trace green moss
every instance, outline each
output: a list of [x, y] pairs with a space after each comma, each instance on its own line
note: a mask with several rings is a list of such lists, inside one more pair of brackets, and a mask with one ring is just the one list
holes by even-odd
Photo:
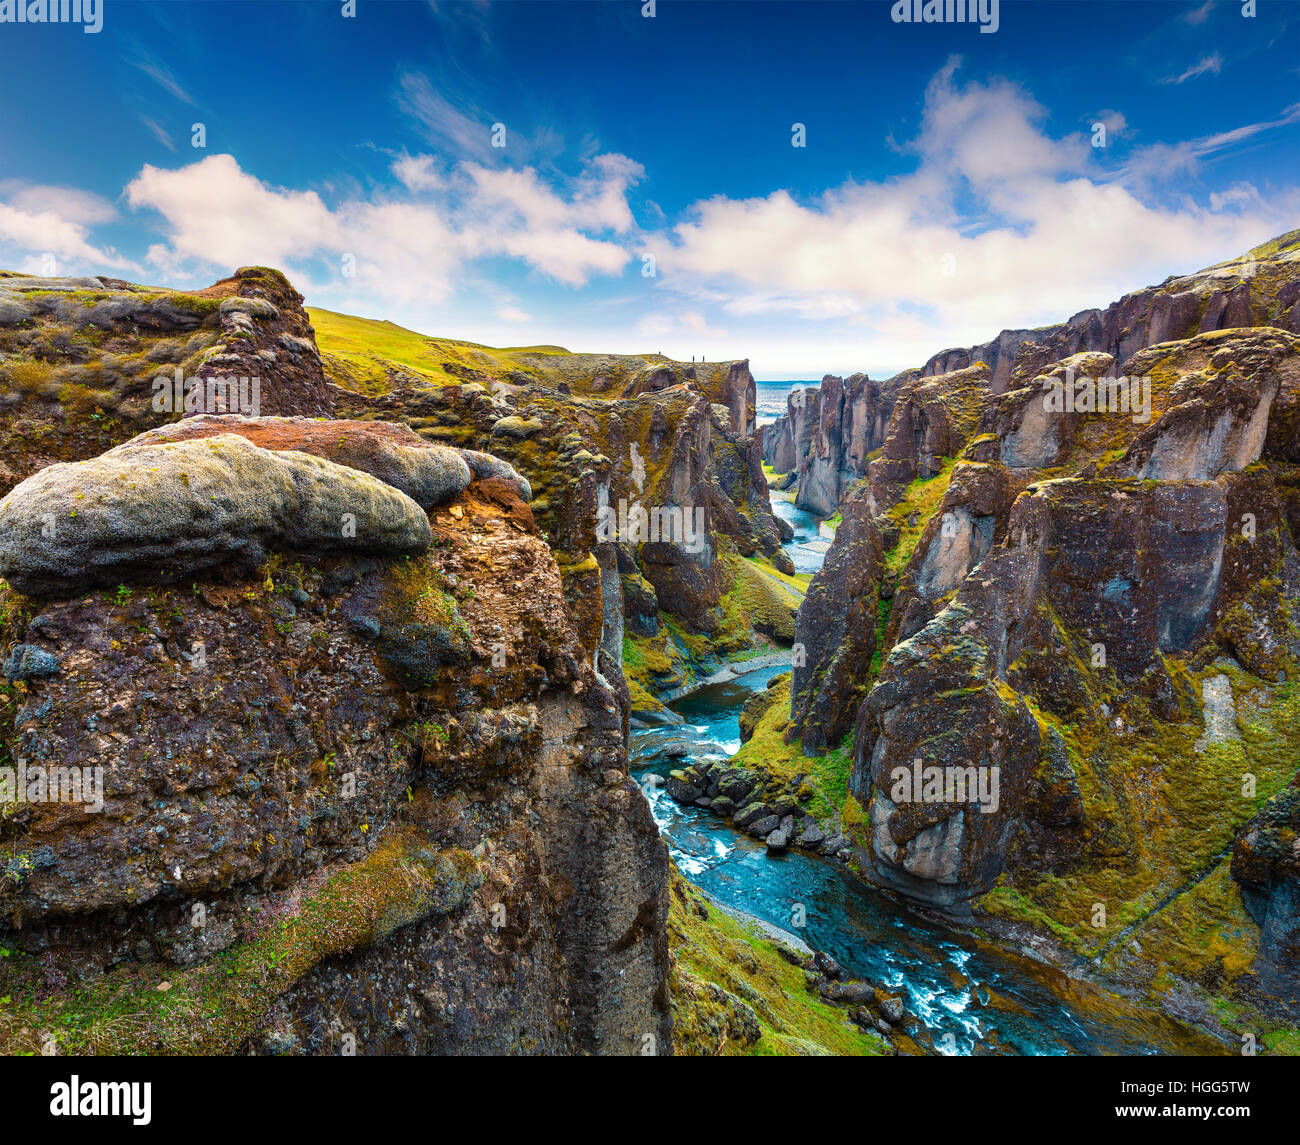
[[899, 503], [890, 509], [888, 515], [899, 525], [900, 533], [898, 543], [885, 554], [884, 569], [886, 575], [898, 575], [907, 567], [930, 519], [941, 505], [950, 483], [956, 458], [942, 458], [939, 473], [927, 479], [917, 478], [911, 482]]
[[[1235, 984], [1248, 974], [1258, 948], [1258, 928], [1248, 914], [1228, 867], [1232, 839], [1266, 800], [1290, 783], [1298, 768], [1294, 745], [1300, 741], [1300, 700], [1288, 684], [1274, 685], [1224, 661], [1195, 668], [1173, 656], [1162, 660], [1179, 693], [1196, 711], [1189, 723], [1170, 723], [1155, 716], [1140, 695], [1122, 687], [1110, 672], [1083, 672], [1091, 710], [1105, 702], [1111, 710], [1106, 721], [1058, 719], [1027, 696], [1022, 697], [1045, 735], [1055, 731], [1064, 743], [1084, 803], [1086, 860], [1056, 874], [1025, 865], [978, 901], [979, 908], [999, 917], [1016, 919], [1050, 933], [1078, 955], [1101, 959], [1104, 969], [1139, 986], [1156, 1002], [1173, 987], [1201, 989], [1211, 1002], [1233, 995]], [[1231, 680], [1239, 737], [1217, 742], [1206, 741], [1199, 707], [1202, 681], [1221, 672]], [[1259, 1017], [1244, 1006], [1244, 1029], [1259, 1029]], [[1094, 926], [1096, 906], [1105, 907], [1105, 925]], [[1244, 777], [1253, 777], [1253, 794]]]
[[482, 881], [475, 858], [462, 850], [433, 851], [409, 837], [394, 837], [372, 855], [333, 874], [322, 888], [304, 897], [296, 913], [200, 965], [189, 969], [131, 962], [87, 984], [49, 996], [36, 988], [26, 958], [5, 959], [0, 965], [0, 996], [10, 1000], [0, 1007], [0, 1053], [40, 1052], [45, 1034], [52, 1034], [62, 1054], [230, 1054], [261, 1027], [276, 1000], [322, 960], [376, 944], [400, 927], [459, 908]]
[[889, 1051], [877, 1034], [864, 1032], [847, 1018], [846, 1011], [809, 992], [802, 969], [788, 962], [757, 929], [731, 918], [704, 899], [674, 868], [671, 882], [668, 930], [673, 962], [670, 985], [674, 1022], [674, 1052], [689, 1056], [783, 1056], [794, 1054], [877, 1056]]
[[790, 678], [786, 676], [770, 687], [771, 703], [755, 725], [751, 738], [744, 743], [733, 758], [733, 765], [761, 772], [786, 785], [797, 775], [803, 774], [812, 791], [811, 797], [805, 804], [806, 810], [821, 822], [832, 823], [839, 821], [847, 795], [852, 761], [853, 737], [851, 731], [834, 748], [819, 756], [805, 756], [798, 738], [787, 744], [785, 737], [790, 721]]

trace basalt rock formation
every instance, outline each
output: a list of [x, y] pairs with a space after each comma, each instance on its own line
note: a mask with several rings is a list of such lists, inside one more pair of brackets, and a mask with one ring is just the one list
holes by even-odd
[[[611, 459], [573, 465], [571, 486], [546, 465], [540, 497], [508, 459], [472, 446], [507, 441], [525, 457], [529, 432], [440, 441], [367, 408], [363, 422], [323, 419], [340, 395], [323, 380], [309, 322], [282, 277], [259, 269], [189, 297], [103, 280], [5, 281], [2, 382], [10, 489], [0, 504], [0, 865], [0, 1045], [5, 1052], [160, 1053], [631, 1053], [670, 1052], [667, 856], [626, 761], [627, 690], [616, 661], [596, 662], [610, 582], [619, 589], [617, 546], [584, 545]], [[202, 356], [216, 351], [263, 363], [262, 416], [153, 407], [154, 387], [136, 362], [203, 377]], [[661, 429], [661, 453], [699, 464], [651, 477], [682, 496], [715, 490], [708, 463], [716, 422], [708, 395], [681, 392], [679, 424]], [[542, 521], [574, 547], [551, 548]]]
[[[852, 721], [852, 767], [843, 819], [852, 829], [860, 873], [894, 891], [1066, 960], [1082, 956], [1178, 1013], [1208, 1014], [1208, 1000], [1228, 998], [1293, 1024], [1300, 1016], [1294, 979], [1284, 970], [1297, 924], [1284, 845], [1300, 740], [1294, 681], [1300, 669], [1300, 568], [1296, 524], [1300, 351], [1295, 306], [1300, 293], [1300, 232], [1233, 262], [1129, 297], [1091, 319], [966, 353], [941, 355], [897, 381], [887, 439], [863, 480], [841, 498], [842, 525], [796, 624], [809, 660], [795, 671], [786, 739], [816, 756]], [[1209, 945], [1186, 945], [1178, 935], [1206, 918], [1217, 936]]]
[[883, 444], [893, 405], [892, 388], [884, 388], [863, 374], [856, 374], [844, 380], [827, 374], [819, 387], [796, 390], [787, 397], [787, 413], [764, 430], [764, 460], [779, 473], [798, 473], [797, 507], [825, 516], [832, 514], [850, 485], [866, 471], [868, 456]]
[[926, 376], [936, 376], [983, 362], [989, 367], [992, 392], [1004, 392], [1017, 366], [1039, 370], [1042, 365], [1085, 351], [1103, 352], [1122, 362], [1147, 346], [1185, 339], [1208, 331], [1265, 325], [1300, 334], [1300, 284], [1290, 263], [1300, 231], [1292, 231], [1240, 257], [1189, 275], [1168, 277], [1162, 284], [1136, 291], [1102, 309], [1086, 310], [1057, 325], [1028, 330], [1004, 330], [992, 342], [964, 349], [944, 350], [930, 358], [920, 372]]
[[[754, 422], [754, 383], [746, 363], [694, 364], [588, 355], [523, 354], [509, 372], [490, 362], [471, 382], [398, 389], [376, 396], [333, 385], [335, 408], [353, 419], [398, 418], [424, 439], [465, 449], [488, 450], [510, 463], [530, 484], [532, 510], [555, 550], [581, 639], [603, 676], [622, 679], [624, 638], [647, 641], [651, 667], [632, 679], [632, 705], [643, 716], [664, 711], [650, 691], [671, 685], [699, 666], [683, 662], [682, 642], [668, 640], [665, 623], [680, 625], [701, 665], [771, 634], [791, 642], [797, 598], [780, 585], [776, 574], [794, 572], [780, 544], [788, 535], [772, 514]], [[738, 607], [739, 594], [763, 597], [758, 608]]]
[[[843, 381], [829, 376], [819, 389], [792, 393], [787, 414], [765, 429], [764, 460], [778, 472], [799, 474], [797, 505], [827, 516], [855, 479], [870, 473], [878, 513], [887, 512], [913, 477], [929, 475], [936, 456], [956, 457], [963, 442], [946, 419], [953, 402], [945, 395], [954, 384], [959, 388], [967, 370], [982, 370], [983, 385], [993, 398], [1048, 372], [1048, 367], [1083, 354], [1108, 355], [1113, 363], [1123, 363], [1147, 347], [1224, 329], [1265, 326], [1300, 334], [1300, 283], [1296, 281], [1295, 257], [1300, 231], [1292, 231], [1235, 259], [1137, 291], [1104, 308], [1084, 311], [1061, 324], [1033, 329], [1005, 330], [987, 344], [936, 353], [919, 369], [905, 371], [886, 381], [866, 385], [864, 374]], [[869, 465], [864, 455], [882, 447], [881, 459]], [[1038, 433], [1026, 432], [1027, 440], [1040, 441]], [[930, 379], [939, 382], [939, 390], [929, 389]], [[888, 424], [879, 426], [881, 412]]]
[[331, 416], [333, 404], [302, 298], [278, 271], [250, 266], [200, 292], [179, 292], [137, 285], [112, 278], [34, 278], [0, 271], [0, 493], [51, 462], [87, 460], [149, 428], [195, 413], [294, 414], [310, 417]]

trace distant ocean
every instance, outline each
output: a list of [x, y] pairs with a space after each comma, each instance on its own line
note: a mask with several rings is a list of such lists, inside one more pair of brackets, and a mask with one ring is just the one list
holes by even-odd
[[815, 380], [801, 381], [756, 381], [756, 389], [757, 421], [760, 426], [768, 424], [787, 411], [787, 396], [794, 388], [815, 387], [820, 384], [821, 378]]

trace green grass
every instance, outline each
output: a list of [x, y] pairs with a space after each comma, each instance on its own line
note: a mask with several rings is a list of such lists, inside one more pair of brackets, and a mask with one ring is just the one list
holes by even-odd
[[833, 749], [820, 756], [812, 757], [804, 755], [799, 739], [787, 744], [783, 736], [790, 723], [790, 680], [788, 676], [771, 688], [772, 704], [759, 720], [750, 739], [743, 744], [732, 760], [734, 766], [761, 771], [785, 784], [799, 774], [805, 775], [805, 781], [812, 790], [812, 796], [805, 805], [807, 811], [823, 823], [835, 823], [844, 813], [852, 760], [853, 736], [851, 731]]
[[482, 878], [472, 855], [460, 850], [439, 851], [395, 835], [370, 857], [335, 872], [321, 889], [305, 897], [295, 912], [232, 948], [191, 969], [152, 963], [126, 963], [86, 985], [51, 994], [40, 987], [40, 973], [27, 956], [7, 957], [0, 965], [0, 1053], [40, 1053], [46, 1034], [52, 1035], [61, 1054], [231, 1054], [262, 1025], [276, 1000], [322, 960], [376, 944], [398, 928], [460, 907]]
[[[889, 1052], [882, 1039], [857, 1027], [846, 1017], [846, 1010], [832, 1005], [808, 991], [803, 971], [783, 958], [772, 941], [762, 937], [754, 927], [733, 919], [706, 900], [673, 868], [668, 929], [673, 961], [670, 989], [674, 1014], [674, 1052], [690, 1056], [773, 1056], [806, 1055], [877, 1056]], [[739, 1035], [732, 1013], [745, 1008], [756, 1018], [755, 1041]]]
[[535, 364], [524, 362], [524, 357], [568, 356], [568, 351], [554, 345], [497, 349], [469, 342], [426, 336], [385, 321], [362, 318], [316, 308], [308, 308], [326, 371], [337, 384], [367, 393], [386, 393], [390, 388], [388, 369], [411, 375], [429, 386], [463, 383], [466, 379], [445, 369], [447, 363], [500, 378], [513, 372], [535, 376], [540, 374]]
[[[956, 458], [942, 458], [940, 473], [927, 479], [917, 478], [910, 483], [901, 501], [888, 511], [900, 528], [900, 540], [885, 556], [885, 570], [887, 574], [899, 574], [906, 568], [930, 519], [941, 505], [948, 488]], [[916, 524], [909, 524], [909, 518], [916, 513]]]

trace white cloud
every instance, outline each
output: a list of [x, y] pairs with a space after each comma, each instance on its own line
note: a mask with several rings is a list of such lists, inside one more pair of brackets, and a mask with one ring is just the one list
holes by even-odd
[[1244, 184], [1201, 207], [1182, 194], [1139, 197], [1138, 189], [1163, 162], [1165, 179], [1294, 116], [1290, 108], [1283, 118], [1172, 147], [1146, 149], [1118, 173], [1105, 171], [1082, 133], [1055, 138], [1046, 133], [1043, 108], [1007, 80], [958, 85], [952, 62], [929, 84], [920, 133], [902, 150], [919, 158], [913, 173], [874, 183], [849, 182], [805, 202], [782, 190], [744, 201], [718, 196], [695, 204], [687, 218], [655, 242], [663, 286], [688, 298], [708, 297], [727, 314], [748, 318], [786, 313], [843, 330], [857, 328], [862, 362], [919, 363], [941, 348], [987, 340], [1000, 330], [1063, 320], [1079, 310], [1108, 303], [1129, 290], [1227, 258], [1292, 225], [1300, 199], [1295, 190], [1265, 200]]
[[167, 258], [178, 264], [190, 259], [228, 269], [251, 262], [274, 265], [291, 262], [303, 255], [344, 248], [338, 220], [314, 191], [301, 192], [271, 187], [243, 171], [231, 155], [215, 155], [172, 171], [147, 164], [125, 190], [128, 203], [135, 208], [151, 208], [164, 215], [168, 229]]
[[89, 238], [94, 226], [116, 220], [117, 213], [112, 204], [99, 196], [73, 188], [25, 184], [15, 181], [0, 182], [0, 265], [36, 267], [38, 259], [48, 254], [56, 257], [60, 264], [60, 273], [130, 268], [134, 265], [111, 247], [96, 246]]
[[657, 310], [640, 318], [635, 327], [636, 333], [646, 337], [689, 336], [706, 339], [719, 339], [728, 337], [726, 330], [713, 328], [702, 314], [693, 310]]
[[179, 82], [166, 64], [149, 53], [143, 53], [141, 57], [131, 61], [136, 67], [155, 81], [176, 99], [188, 104], [194, 104], [194, 100]]
[[1169, 77], [1161, 82], [1168, 84], [1181, 84], [1191, 79], [1207, 74], [1219, 75], [1224, 60], [1220, 54], [1216, 52], [1203, 58], [1176, 77]]
[[437, 169], [437, 161], [433, 156], [425, 155], [414, 156], [404, 155], [391, 164], [394, 173], [408, 190], [418, 193], [439, 190], [446, 185], [445, 177]]
[[570, 286], [583, 286], [594, 275], [618, 274], [631, 256], [619, 243], [604, 236], [629, 231], [633, 225], [625, 194], [642, 169], [621, 155], [597, 156], [566, 190], [551, 189], [532, 168], [497, 170], [466, 162], [444, 172], [432, 156], [401, 156], [392, 166], [403, 187], [329, 205], [316, 192], [271, 186], [244, 171], [231, 155], [218, 155], [172, 170], [146, 165], [125, 190], [131, 207], [156, 210], [163, 216], [167, 240], [150, 248], [149, 262], [174, 274], [196, 265], [225, 271], [252, 261], [285, 267], [305, 284], [312, 281], [309, 263], [322, 259], [326, 274], [316, 282], [317, 290], [337, 286], [346, 255], [355, 269], [355, 287], [364, 287], [375, 299], [401, 302], [449, 297], [464, 266], [477, 259], [502, 256], [518, 259], [535, 271]]
[[175, 152], [176, 146], [171, 136], [157, 121], [145, 116], [140, 116], [140, 121], [155, 139], [170, 151]]
[[511, 306], [500, 307], [496, 312], [496, 317], [503, 321], [514, 323], [528, 323], [533, 321], [533, 316], [517, 307]]

